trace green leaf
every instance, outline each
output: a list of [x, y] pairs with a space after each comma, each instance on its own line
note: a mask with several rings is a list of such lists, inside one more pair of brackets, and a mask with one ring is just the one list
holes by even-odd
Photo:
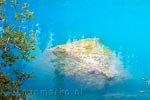
[[24, 13], [20, 13], [21, 17], [23, 14]]
[[3, 20], [6, 24], [7, 20], [5, 17]]
[[35, 46], [31, 46], [32, 51], [33, 50], [36, 50], [36, 47]]
[[35, 55], [34, 55], [30, 57], [31, 59], [35, 58]]
[[15, 4], [20, 5], [20, 3], [18, 2]]
[[33, 20], [34, 18], [34, 16], [31, 16], [30, 19]]
[[29, 4], [25, 3], [24, 4], [26, 8], [29, 7]]
[[2, 28], [1, 33], [4, 33], [6, 31], [3, 29]]
[[2, 6], [0, 4], [0, 10], [2, 10]]
[[[31, 12], [28, 10], [29, 4], [25, 3], [22, 7], [18, 6], [17, 8], [17, 5], [21, 5], [18, 1], [20, 0], [7, 0], [9, 2], [8, 5], [6, 4], [6, 0], [1, 0], [0, 1], [0, 21], [2, 21], [1, 27], [4, 28], [0, 30], [1, 31], [0, 42], [1, 44], [2, 42], [3, 46], [0, 46], [0, 51], [1, 61], [0, 66], [1, 68], [4, 67], [7, 69], [11, 68], [7, 66], [11, 66], [12, 67], [10, 71], [11, 72], [12, 72], [14, 63], [18, 60], [18, 61], [22, 59], [23, 60], [29, 61], [34, 58], [35, 58], [35, 54], [31, 56], [30, 52], [31, 50], [35, 50], [36, 48], [34, 45], [36, 41], [33, 37], [34, 35], [33, 33], [25, 34], [25, 31], [18, 27], [18, 26], [23, 23], [16, 23], [19, 21], [27, 21], [24, 19], [33, 19], [33, 12]], [[13, 78], [9, 72], [4, 72], [7, 74], [3, 74], [2, 70], [0, 70], [0, 92], [2, 89], [4, 96], [0, 95], [4, 100], [26, 100], [26, 96], [29, 91], [24, 90], [20, 89], [20, 87], [25, 80], [31, 77], [31, 74], [30, 74], [19, 72], [18, 68], [15, 72], [15, 75], [13, 72]], [[13, 20], [9, 20], [6, 18], [9, 18], [9, 15], [14, 15], [14, 19]], [[10, 6], [15, 8], [11, 8], [12, 12], [7, 12], [7, 8], [6, 10], [7, 6], [9, 9]], [[25, 10], [27, 10], [27, 12], [22, 12], [18, 9]], [[12, 10], [20, 11], [18, 12], [16, 13]], [[7, 13], [9, 14], [7, 16], [6, 12]], [[2, 8], [4, 7], [5, 9]], [[11, 52], [14, 51], [16, 52]]]
[[24, 17], [23, 19], [22, 17], [21, 21], [25, 21]]
[[24, 10], [24, 7], [21, 7], [21, 10]]
[[31, 43], [35, 43], [36, 41], [36, 40], [32, 38], [28, 41]]

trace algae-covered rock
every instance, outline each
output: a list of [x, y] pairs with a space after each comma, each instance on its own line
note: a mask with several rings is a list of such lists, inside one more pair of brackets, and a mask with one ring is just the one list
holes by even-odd
[[84, 84], [97, 86], [102, 87], [106, 84], [112, 84], [124, 79], [125, 77], [124, 69], [120, 60], [113, 51], [112, 51], [107, 47], [102, 44], [99, 39], [82, 39], [84, 40], [77, 41], [75, 42], [57, 46], [46, 51], [48, 52], [45, 53], [49, 54], [49, 58], [51, 62], [53, 65], [52, 67], [60, 73], [62, 73], [67, 77], [74, 80]]

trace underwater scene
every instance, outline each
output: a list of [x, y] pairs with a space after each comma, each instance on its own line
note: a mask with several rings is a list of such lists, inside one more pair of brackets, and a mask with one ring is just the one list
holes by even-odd
[[150, 25], [150, 0], [0, 0], [0, 100], [150, 100]]

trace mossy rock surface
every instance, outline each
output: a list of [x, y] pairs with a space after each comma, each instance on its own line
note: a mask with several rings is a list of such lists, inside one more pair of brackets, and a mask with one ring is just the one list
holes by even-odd
[[84, 84], [86, 84], [90, 86], [99, 86], [100, 88], [106, 85], [107, 84], [113, 84], [118, 82], [122, 80], [126, 77], [124, 69], [121, 61], [120, 60], [113, 51], [108, 48], [108, 47], [101, 43], [99, 39], [85, 39], [62, 45], [57, 46], [48, 50], [47, 51], [47, 55], [52, 55], [47, 59], [51, 59], [51, 64], [52, 62], [54, 66], [52, 66], [56, 71], [58, 67], [60, 69], [58, 70], [62, 73], [67, 77]]

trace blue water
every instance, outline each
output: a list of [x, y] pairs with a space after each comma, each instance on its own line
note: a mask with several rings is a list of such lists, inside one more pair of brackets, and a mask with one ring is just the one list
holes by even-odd
[[84, 35], [84, 38], [89, 38], [96, 37], [100, 38], [103, 43], [118, 53], [121, 53], [122, 59], [126, 67], [129, 67], [129, 70], [136, 76], [142, 76], [145, 74], [149, 74], [149, 66], [150, 46], [149, 42], [150, 34], [149, 26], [150, 20], [150, 13], [149, 15], [150, 6], [149, 8], [150, 1], [146, 0], [108, 0], [109, 1], [101, 0], [61, 0], [57, 1], [55, 0], [51, 0], [37, 1], [31, 0], [29, 1], [31, 9], [34, 11], [34, 16], [33, 27], [36, 23], [40, 23], [38, 27], [40, 31], [39, 40], [43, 46], [41, 49], [45, 49], [49, 41], [50, 33], [53, 33], [53, 46], [66, 43], [69, 38], [74, 39], [80, 40]]
[[[33, 100], [36, 98], [36, 100], [136, 100], [148, 100], [150, 99], [149, 95], [145, 93], [144, 94], [137, 92], [144, 87], [144, 82], [140, 79], [146, 75], [150, 76], [150, 14], [150, 1], [148, 0], [35, 0], [29, 0], [28, 2], [30, 5], [30, 9], [34, 11], [34, 21], [26, 23], [29, 27], [36, 31], [37, 34], [38, 46], [37, 56], [40, 57], [45, 49], [53, 47], [61, 44], [65, 44], [70, 39], [71, 41], [75, 40], [79, 40], [85, 38], [99, 38], [105, 45], [109, 47], [119, 55], [121, 56], [121, 60], [124, 66], [132, 76], [132, 79], [118, 84], [114, 86], [109, 86], [104, 89], [98, 89], [86, 88], [78, 86], [80, 84], [68, 83], [62, 82], [63, 85], [72, 90], [77, 87], [83, 88], [83, 95], [77, 96], [74, 95], [70, 96], [63, 96], [59, 98], [59, 96], [49, 96], [37, 95], [31, 96]], [[45, 69], [46, 67], [41, 65], [40, 64], [41, 68], [31, 65], [31, 68], [28, 68], [35, 71], [36, 78], [29, 81], [26, 86], [31, 87], [35, 89], [51, 89], [54, 82], [49, 78], [51, 77]], [[127, 96], [131, 96], [133, 97], [117, 96], [108, 98], [103, 96], [106, 94], [116, 94], [120, 93]]]

